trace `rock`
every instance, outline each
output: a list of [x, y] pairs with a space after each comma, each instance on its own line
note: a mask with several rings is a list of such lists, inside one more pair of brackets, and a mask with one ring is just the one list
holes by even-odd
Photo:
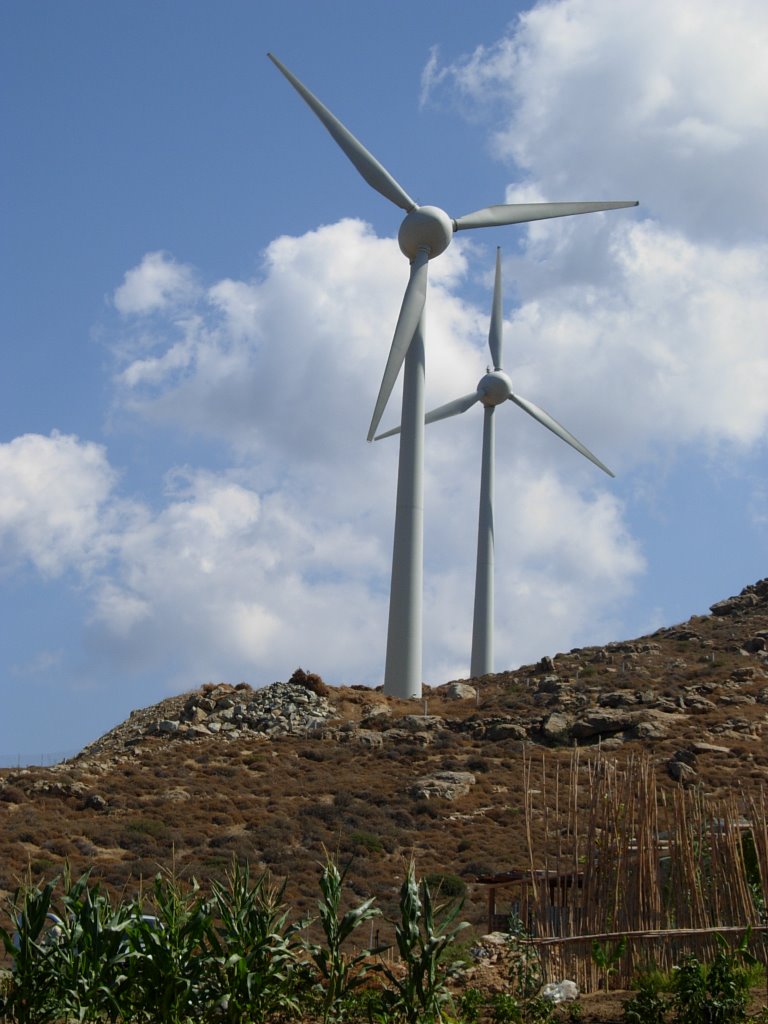
[[355, 743], [367, 749], [378, 749], [383, 747], [384, 743], [384, 734], [379, 731], [361, 728], [350, 730], [340, 730], [339, 734], [341, 741], [349, 743]]
[[759, 599], [756, 594], [743, 591], [740, 595], [717, 602], [710, 607], [711, 613], [716, 616], [732, 616], [744, 611], [759, 604]]
[[668, 773], [672, 779], [685, 785], [693, 782], [696, 777], [696, 771], [691, 765], [679, 760], [670, 760], [667, 765], [667, 769]]
[[655, 716], [647, 720], [638, 722], [634, 727], [632, 731], [633, 737], [639, 740], [662, 740], [668, 738], [669, 730], [667, 724], [662, 720]]
[[549, 742], [560, 743], [564, 743], [569, 741], [571, 737], [571, 730], [573, 723], [573, 719], [569, 716], [561, 712], [553, 712], [542, 722], [541, 729], [542, 736]]
[[403, 717], [400, 721], [400, 727], [410, 732], [424, 732], [444, 728], [444, 722], [442, 718], [438, 716], [422, 715], [408, 715]]
[[598, 702], [601, 707], [616, 708], [634, 706], [637, 704], [637, 696], [634, 692], [628, 691], [620, 690], [618, 691], [610, 691], [599, 696]]
[[697, 713], [709, 712], [715, 709], [717, 705], [713, 701], [696, 694], [686, 694], [682, 701], [682, 706], [685, 710]]
[[747, 639], [742, 645], [742, 649], [747, 653], [757, 653], [768, 649], [768, 645], [764, 636], [757, 635]]
[[601, 749], [604, 751], [614, 751], [620, 749], [624, 744], [624, 740], [619, 736], [610, 736], [605, 739], [601, 739]]
[[527, 733], [525, 728], [518, 723], [509, 719], [507, 720], [497, 720], [487, 723], [484, 730], [483, 737], [488, 740], [494, 742], [498, 742], [506, 740], [516, 740], [521, 741], [527, 739]]
[[729, 678], [736, 682], [747, 682], [753, 679], [761, 677], [762, 673], [757, 669], [751, 666], [747, 667], [738, 668], [732, 671]]
[[85, 808], [95, 810], [99, 812], [105, 811], [108, 807], [107, 800], [98, 793], [90, 793], [84, 798], [83, 805]]
[[591, 710], [574, 722], [571, 728], [571, 735], [577, 739], [585, 739], [622, 732], [636, 727], [644, 716], [642, 712], [605, 708]]
[[698, 741], [691, 744], [691, 750], [696, 754], [723, 754], [727, 755], [731, 753], [731, 748]]
[[458, 682], [454, 682], [443, 688], [438, 688], [440, 693], [447, 699], [454, 700], [477, 700], [477, 692], [476, 688], [468, 684]]
[[448, 800], [454, 800], [468, 793], [472, 785], [476, 784], [476, 777], [469, 772], [443, 770], [417, 779], [411, 788], [411, 795], [428, 799], [436, 797]]

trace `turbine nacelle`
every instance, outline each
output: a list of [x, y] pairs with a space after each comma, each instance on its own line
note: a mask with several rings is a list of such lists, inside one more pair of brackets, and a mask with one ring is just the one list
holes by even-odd
[[478, 383], [477, 390], [480, 402], [487, 407], [494, 407], [501, 404], [509, 399], [512, 393], [512, 383], [510, 377], [504, 372], [497, 369], [486, 374]]
[[420, 206], [408, 213], [401, 224], [398, 235], [399, 246], [404, 255], [412, 262], [420, 250], [426, 250], [430, 259], [442, 254], [451, 242], [454, 230], [454, 224], [450, 217], [441, 209], [433, 206]]

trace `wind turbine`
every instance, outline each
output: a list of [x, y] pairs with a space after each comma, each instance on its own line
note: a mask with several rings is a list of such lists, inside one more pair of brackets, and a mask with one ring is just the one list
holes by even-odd
[[584, 213], [636, 206], [637, 201], [544, 203], [493, 205], [453, 219], [437, 206], [419, 206], [383, 166], [321, 102], [271, 53], [267, 55], [305, 101], [367, 183], [406, 214], [398, 233], [399, 246], [410, 263], [410, 274], [367, 437], [372, 441], [403, 363], [404, 371], [401, 431], [384, 692], [395, 697], [415, 698], [421, 695], [421, 615], [423, 560], [423, 471], [425, 306], [428, 262], [445, 251], [457, 230], [491, 227]]
[[[511, 378], [502, 370], [503, 324], [501, 277], [501, 250], [497, 248], [493, 301], [489, 334], [489, 347], [493, 366], [479, 382], [475, 391], [452, 401], [428, 413], [424, 419], [427, 424], [463, 413], [479, 402], [484, 406], [484, 417], [475, 591], [470, 675], [473, 679], [493, 672], [494, 554], [495, 408], [509, 399], [613, 478], [613, 473], [565, 428], [540, 408], [513, 392]], [[399, 427], [376, 436], [376, 440], [397, 434]]]

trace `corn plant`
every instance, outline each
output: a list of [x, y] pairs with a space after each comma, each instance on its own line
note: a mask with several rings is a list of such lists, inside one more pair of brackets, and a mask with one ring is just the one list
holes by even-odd
[[88, 886], [88, 873], [72, 883], [66, 878], [61, 900], [61, 913], [55, 942], [51, 943], [41, 964], [44, 969], [46, 985], [55, 996], [63, 1017], [81, 1022], [100, 1021], [116, 1021], [123, 1016], [128, 981], [127, 964], [130, 954], [126, 944], [125, 931], [131, 920], [131, 907], [123, 902], [113, 909], [108, 896], [100, 891], [98, 885]]
[[410, 862], [400, 892], [400, 920], [395, 927], [396, 942], [405, 972], [401, 977], [382, 961], [381, 968], [391, 987], [381, 995], [386, 1009], [392, 1015], [411, 1024], [443, 1021], [443, 1008], [452, 1002], [447, 982], [452, 969], [441, 964], [441, 958], [459, 931], [468, 926], [468, 922], [454, 923], [461, 909], [462, 901], [435, 907], [427, 882], [419, 883], [416, 878], [414, 862]]
[[45, 1024], [57, 1017], [59, 1007], [45, 980], [45, 962], [51, 948], [45, 937], [45, 930], [48, 923], [55, 883], [51, 882], [42, 887], [21, 886], [16, 889], [9, 908], [12, 921], [11, 931], [0, 927], [0, 939], [13, 965], [12, 975], [4, 993], [2, 1010], [4, 1017], [19, 1024]]
[[212, 928], [210, 905], [199, 895], [199, 885], [193, 880], [185, 890], [174, 877], [158, 874], [154, 881], [153, 900], [156, 917], [142, 916], [138, 903], [134, 911], [134, 922], [125, 933], [132, 956], [128, 960], [130, 1011], [136, 1021], [150, 1021], [154, 1024], [184, 1024], [193, 1019], [199, 1019], [205, 999], [207, 968], [207, 941]]
[[214, 912], [218, 919], [217, 927], [210, 930], [207, 938], [210, 957], [209, 1000], [216, 1013], [216, 1019], [231, 1024], [259, 1023], [279, 1011], [297, 1012], [298, 1008], [294, 979], [299, 941], [299, 926], [287, 923], [288, 914], [283, 902], [285, 884], [278, 886], [272, 884], [266, 871], [251, 882], [248, 866], [241, 867], [235, 862], [224, 885], [215, 881], [212, 886]]
[[310, 944], [307, 948], [320, 974], [323, 987], [323, 1020], [325, 1024], [330, 1020], [340, 1020], [344, 1014], [344, 1007], [354, 989], [362, 984], [369, 969], [368, 962], [371, 955], [380, 951], [366, 948], [354, 955], [347, 954], [342, 948], [360, 926], [380, 915], [379, 909], [373, 906], [374, 899], [370, 898], [342, 914], [341, 909], [344, 879], [349, 865], [341, 872], [332, 857], [328, 856], [321, 872], [320, 885], [322, 897], [318, 902], [319, 917], [325, 940], [325, 946]]

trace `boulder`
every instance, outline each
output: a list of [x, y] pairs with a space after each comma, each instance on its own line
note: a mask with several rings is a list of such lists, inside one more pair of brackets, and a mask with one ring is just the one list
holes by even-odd
[[570, 716], [560, 712], [553, 712], [544, 719], [541, 726], [541, 734], [547, 741], [555, 743], [565, 743], [570, 741], [571, 735], [571, 729], [573, 725], [573, 720]]
[[571, 735], [576, 739], [588, 739], [606, 735], [611, 735], [635, 728], [646, 716], [641, 712], [618, 709], [603, 708], [591, 710], [581, 716], [571, 727]]
[[420, 778], [415, 781], [411, 788], [411, 794], [416, 797], [428, 799], [436, 797], [448, 800], [454, 800], [468, 793], [472, 785], [476, 783], [476, 777], [469, 772], [441, 770]]
[[465, 683], [458, 682], [454, 682], [439, 690], [442, 696], [450, 700], [477, 700], [477, 691], [475, 687]]

